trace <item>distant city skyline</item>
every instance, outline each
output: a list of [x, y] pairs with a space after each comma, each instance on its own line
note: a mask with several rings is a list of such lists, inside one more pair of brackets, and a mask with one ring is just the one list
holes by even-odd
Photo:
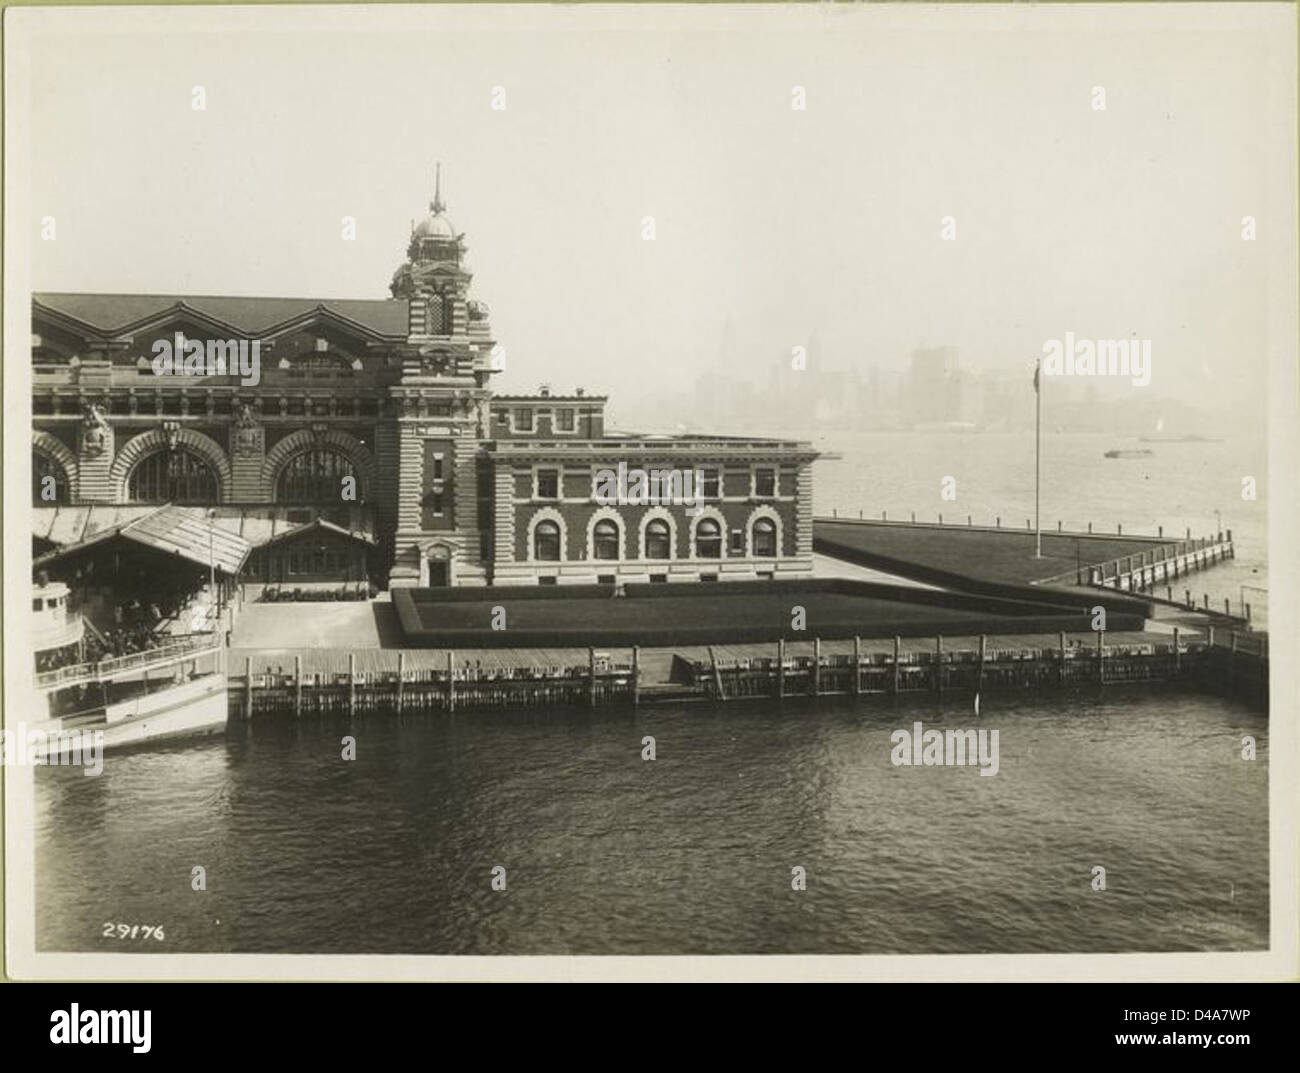
[[[656, 418], [655, 397], [692, 392], [699, 373], [714, 364], [728, 316], [732, 391], [761, 390], [788, 369], [792, 347], [818, 351], [803, 376], [832, 378], [835, 370], [901, 370], [917, 346], [955, 346], [973, 375], [1005, 366], [1027, 378], [1044, 340], [1065, 334], [1152, 338], [1154, 375], [1144, 397], [1166, 396], [1213, 411], [1218, 420], [1253, 429], [1263, 420], [1266, 370], [1283, 345], [1268, 326], [1294, 289], [1295, 162], [1286, 153], [1295, 101], [1272, 98], [1268, 72], [1295, 47], [1268, 19], [1221, 8], [1122, 7], [1101, 20], [1086, 6], [1056, 11], [1049, 28], [1034, 9], [944, 10], [945, 33], [926, 32], [929, 12], [890, 6], [829, 10], [816, 20], [755, 8], [741, 22], [718, 9], [588, 12], [581, 36], [549, 10], [523, 14], [529, 33], [500, 34], [490, 10], [434, 9], [324, 13], [318, 28], [284, 37], [210, 9], [102, 20], [115, 31], [137, 25], [105, 56], [95, 14], [81, 14], [74, 33], [38, 39], [16, 77], [33, 103], [30, 230], [34, 290], [380, 298], [432, 193], [434, 161], [443, 161], [443, 194], [508, 358], [501, 391], [530, 391], [542, 382], [612, 395], [619, 422]], [[787, 420], [798, 416], [786, 396], [769, 416]], [[58, 220], [57, 241], [41, 240], [44, 217]], [[1242, 240], [1245, 216], [1259, 222], [1256, 240]], [[356, 240], [341, 237], [343, 217], [355, 219]], [[205, 89], [205, 111], [192, 108], [194, 86]], [[792, 108], [792, 86], [804, 90], [806, 109]], [[1095, 108], [1096, 86], [1107, 89], [1106, 110]], [[295, 63], [280, 62], [291, 39]]]

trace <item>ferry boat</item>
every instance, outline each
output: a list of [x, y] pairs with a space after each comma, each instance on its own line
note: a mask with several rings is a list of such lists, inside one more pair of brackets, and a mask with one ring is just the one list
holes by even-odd
[[35, 746], [38, 755], [46, 755], [68, 731], [103, 732], [102, 747], [108, 749], [156, 741], [218, 734], [225, 730], [229, 714], [223, 645], [218, 634], [192, 634], [153, 648], [95, 662], [84, 661], [86, 622], [73, 606], [67, 584], [46, 581], [33, 587], [32, 604], [37, 689], [45, 704], [44, 720], [29, 725], [27, 730], [43, 732], [47, 746]]

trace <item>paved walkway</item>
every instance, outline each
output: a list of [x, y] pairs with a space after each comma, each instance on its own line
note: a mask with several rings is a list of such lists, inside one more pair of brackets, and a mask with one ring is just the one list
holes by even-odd
[[382, 598], [372, 601], [342, 602], [246, 603], [238, 615], [231, 641], [232, 647], [255, 649], [313, 648], [358, 649], [402, 647], [403, 637], [394, 607], [389, 600]]

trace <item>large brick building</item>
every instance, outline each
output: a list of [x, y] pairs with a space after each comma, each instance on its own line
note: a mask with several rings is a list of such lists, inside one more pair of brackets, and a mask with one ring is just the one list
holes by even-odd
[[[463, 236], [449, 221], [438, 190], [426, 217], [415, 225], [386, 300], [353, 300], [37, 293], [32, 304], [33, 403], [32, 480], [39, 549], [75, 546], [97, 526], [121, 524], [168, 503], [215, 507], [217, 523], [254, 545], [248, 578], [269, 583], [354, 579], [363, 566], [379, 583], [397, 586], [751, 578], [797, 575], [811, 570], [811, 448], [807, 443], [749, 438], [636, 436], [606, 430], [603, 397], [583, 393], [494, 396], [488, 383], [503, 365], [484, 304], [471, 299]], [[594, 487], [598, 471], [619, 466], [703, 472], [703, 503], [655, 505], [601, 502]], [[239, 375], [236, 344], [260, 354], [259, 376]], [[176, 366], [159, 374], [158, 356], [177, 348]]]

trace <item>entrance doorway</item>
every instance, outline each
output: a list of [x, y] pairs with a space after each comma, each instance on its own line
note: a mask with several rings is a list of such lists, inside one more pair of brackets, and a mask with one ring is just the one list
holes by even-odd
[[452, 550], [445, 545], [437, 544], [426, 551], [424, 573], [426, 587], [449, 587], [452, 583]]

